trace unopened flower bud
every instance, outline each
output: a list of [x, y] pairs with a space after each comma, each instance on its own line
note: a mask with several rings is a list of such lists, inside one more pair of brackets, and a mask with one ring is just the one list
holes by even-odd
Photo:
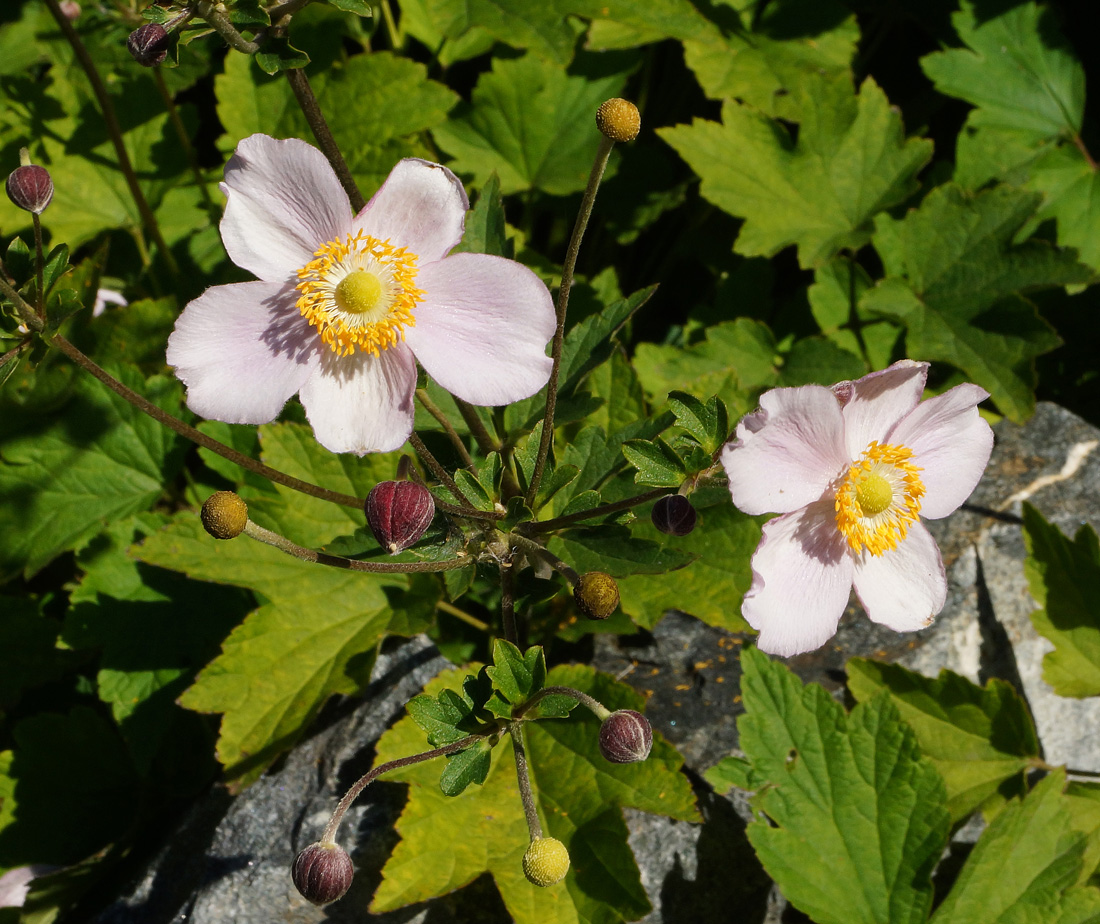
[[13, 171], [7, 178], [6, 188], [9, 199], [19, 208], [40, 215], [50, 203], [54, 190], [52, 180], [48, 171], [42, 166], [31, 164], [24, 164]]
[[568, 871], [570, 863], [569, 852], [562, 842], [554, 838], [543, 837], [532, 840], [523, 858], [523, 868], [526, 878], [536, 886], [548, 887], [562, 880]]
[[574, 599], [579, 609], [590, 619], [602, 620], [608, 618], [619, 605], [619, 592], [615, 580], [608, 574], [601, 572], [587, 572], [580, 577], [574, 588]]
[[167, 30], [161, 25], [157, 23], [147, 23], [130, 33], [127, 39], [127, 47], [133, 59], [143, 66], [150, 67], [161, 64], [167, 56], [169, 37]]
[[229, 491], [220, 491], [211, 495], [203, 504], [200, 513], [201, 522], [208, 534], [217, 539], [234, 539], [243, 532], [248, 521], [248, 506], [236, 493]]
[[299, 853], [292, 866], [292, 879], [297, 890], [311, 903], [320, 905], [335, 901], [342, 897], [351, 886], [354, 876], [352, 861], [346, 852], [336, 844], [323, 844], [319, 842], [309, 846]]
[[651, 519], [654, 526], [660, 531], [667, 534], [680, 537], [685, 536], [692, 532], [696, 525], [697, 515], [695, 510], [688, 499], [681, 495], [675, 494], [664, 496], [656, 501], [651, 512]]
[[70, 21], [74, 21], [80, 17], [82, 11], [79, 3], [74, 0], [61, 0], [59, 6], [64, 16]]
[[613, 98], [604, 102], [597, 111], [596, 122], [598, 129], [608, 138], [616, 142], [626, 142], [634, 140], [640, 132], [640, 114], [635, 104], [620, 98]]
[[377, 484], [368, 494], [365, 505], [365, 511], [369, 527], [378, 542], [392, 554], [399, 553], [417, 542], [428, 528], [434, 516], [435, 510], [434, 500], [427, 488], [415, 482], [407, 481], [388, 481]]
[[630, 763], [645, 760], [649, 755], [652, 745], [652, 727], [644, 716], [633, 710], [617, 710], [604, 720], [599, 731], [599, 748], [604, 758], [613, 763]]

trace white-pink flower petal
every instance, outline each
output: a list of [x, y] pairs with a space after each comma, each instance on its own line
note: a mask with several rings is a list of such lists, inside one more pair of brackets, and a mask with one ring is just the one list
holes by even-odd
[[902, 444], [913, 450], [913, 464], [922, 468], [921, 476], [926, 492], [922, 502], [921, 516], [931, 519], [938, 519], [951, 513], [970, 496], [981, 477], [989, 460], [993, 444], [993, 432], [977, 411], [977, 404], [989, 397], [988, 392], [976, 385], [968, 383], [956, 386], [943, 394], [924, 401], [902, 420], [889, 436], [889, 442]]
[[779, 388], [764, 393], [760, 400], [761, 414], [752, 415], [752, 426], [738, 427], [738, 439], [722, 448], [721, 460], [729, 479], [729, 487], [734, 504], [744, 512], [753, 515], [771, 512], [788, 513], [819, 499], [830, 484], [849, 464], [844, 444], [843, 421], [837, 400], [829, 389], [818, 386], [805, 386], [796, 388]]
[[869, 618], [896, 631], [913, 631], [929, 626], [946, 602], [947, 585], [944, 568], [938, 547], [925, 526], [917, 521], [910, 527], [906, 537], [896, 548], [878, 556], [863, 554], [855, 559], [854, 582], [855, 590]]
[[250, 282], [212, 287], [188, 305], [178, 319], [169, 339], [166, 360], [187, 388], [187, 406], [200, 416], [232, 423], [260, 424], [273, 420], [290, 397], [301, 388], [319, 365], [319, 341], [295, 307], [295, 291], [285, 284], [268, 282]]
[[406, 247], [417, 256], [421, 268], [446, 256], [461, 240], [469, 202], [461, 183], [451, 171], [441, 165], [414, 158], [405, 158], [396, 165], [383, 185], [354, 220], [354, 228], [397, 247]]
[[771, 520], [763, 526], [763, 537], [752, 559], [753, 583], [744, 600], [742, 612], [748, 622], [759, 631], [758, 647], [768, 653], [789, 656], [820, 647], [834, 634], [849, 597], [852, 581], [853, 563], [843, 539], [835, 527], [831, 500], [815, 502], [799, 510]]
[[885, 434], [919, 403], [927, 377], [928, 363], [903, 360], [880, 372], [872, 373], [853, 382], [838, 383], [832, 390], [842, 402], [846, 445], [849, 458], [854, 461], [859, 458], [873, 440], [882, 441]]
[[368, 452], [387, 452], [400, 448], [409, 437], [413, 426], [413, 399], [416, 383], [416, 369], [412, 354], [406, 346], [399, 344], [376, 356], [359, 352], [345, 358], [324, 350], [319, 371], [300, 389], [300, 398], [318, 443], [333, 452], [351, 452], [362, 455]]
[[296, 271], [310, 261], [320, 244], [343, 237], [349, 231], [352, 214], [348, 198], [322, 152], [298, 139], [277, 140], [257, 133], [242, 140], [225, 168], [222, 189], [229, 198], [220, 227], [223, 242], [232, 262], [263, 280], [277, 282], [293, 278]]
[[461, 253], [422, 268], [416, 283], [427, 295], [415, 310], [416, 325], [405, 330], [406, 341], [428, 374], [451, 393], [472, 404], [490, 406], [508, 404], [534, 394], [547, 382], [553, 364], [545, 349], [556, 328], [555, 311], [547, 288], [532, 271], [516, 262], [495, 256]]

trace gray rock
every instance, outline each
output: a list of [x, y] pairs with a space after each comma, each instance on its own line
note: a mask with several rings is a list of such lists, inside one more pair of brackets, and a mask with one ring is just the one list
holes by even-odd
[[[235, 799], [218, 788], [199, 804], [123, 896], [94, 919], [95, 924], [168, 924], [357, 922], [372, 917], [365, 911], [396, 838], [393, 825], [405, 801], [404, 785], [383, 783], [372, 785], [349, 814], [340, 839], [351, 851], [357, 867], [356, 882], [344, 900], [322, 909], [307, 904], [294, 890], [287, 871], [296, 852], [317, 839], [341, 793], [372, 764], [374, 743], [424, 683], [448, 665], [424, 638], [400, 644], [380, 659], [365, 698], [326, 709], [313, 735], [299, 745], [278, 768]], [[1001, 422], [988, 472], [967, 507], [932, 527], [943, 552], [950, 582], [948, 605], [933, 627], [902, 636], [871, 623], [853, 603], [830, 645], [787, 662], [804, 680], [819, 682], [842, 697], [845, 661], [854, 654], [898, 661], [932, 676], [946, 666], [978, 682], [997, 675], [1015, 683], [1032, 706], [1047, 760], [1100, 771], [1100, 744], [1093, 732], [1100, 722], [1100, 702], [1066, 700], [1054, 695], [1041, 679], [1041, 658], [1050, 646], [1033, 631], [1028, 616], [1034, 607], [1023, 576], [1024, 549], [1017, 515], [1025, 498], [1069, 533], [1084, 521], [1100, 526], [1100, 432], [1062, 409], [1044, 403], [1025, 427]], [[738, 747], [736, 718], [740, 711], [738, 651], [746, 638], [705, 625], [682, 613], [670, 612], [650, 631], [627, 637], [597, 636], [592, 663], [630, 683], [647, 697], [646, 711], [655, 728], [682, 751], [706, 823], [694, 825], [628, 810], [625, 814], [643, 883], [654, 907], [646, 924], [790, 924], [807, 920], [783, 901], [759, 866], [744, 833], [751, 814], [745, 795], [717, 796], [703, 781], [701, 773]], [[378, 918], [392, 924], [496, 924], [509, 918], [488, 876], [449, 896]]]

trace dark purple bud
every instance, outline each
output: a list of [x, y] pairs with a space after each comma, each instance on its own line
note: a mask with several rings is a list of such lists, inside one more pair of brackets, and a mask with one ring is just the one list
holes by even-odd
[[7, 177], [6, 188], [9, 199], [19, 208], [40, 215], [50, 203], [53, 195], [53, 184], [49, 173], [45, 168], [38, 165], [24, 165], [17, 168]]
[[697, 515], [695, 510], [688, 499], [681, 495], [675, 494], [662, 497], [656, 501], [651, 512], [652, 523], [661, 532], [680, 537], [685, 536], [692, 532], [696, 525]]
[[148, 23], [133, 31], [127, 38], [127, 47], [132, 57], [142, 66], [149, 67], [161, 64], [167, 56], [169, 40], [169, 35], [163, 26], [157, 23]]
[[604, 758], [613, 763], [629, 763], [645, 760], [649, 755], [652, 744], [652, 727], [644, 716], [634, 710], [619, 710], [614, 712], [602, 723], [599, 734], [599, 748]]
[[417, 542], [428, 528], [434, 516], [435, 510], [434, 500], [427, 488], [413, 481], [389, 481], [377, 484], [368, 494], [365, 505], [365, 511], [369, 527], [378, 542], [392, 554], [399, 553]]
[[352, 885], [354, 869], [348, 853], [335, 844], [324, 844], [319, 842], [306, 847], [295, 859], [292, 869], [292, 877], [295, 887], [307, 900], [316, 905], [322, 905], [340, 899]]

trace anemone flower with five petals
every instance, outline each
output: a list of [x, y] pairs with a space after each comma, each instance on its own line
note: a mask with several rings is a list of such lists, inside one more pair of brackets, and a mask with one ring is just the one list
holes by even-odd
[[532, 271], [516, 262], [496, 256], [450, 252], [462, 239], [468, 201], [460, 181], [446, 167], [415, 158], [400, 161], [368, 204], [354, 216], [346, 194], [321, 151], [297, 139], [278, 140], [257, 133], [241, 141], [226, 167], [222, 189], [228, 201], [219, 230], [232, 262], [259, 278], [255, 281], [212, 287], [185, 307], [168, 342], [167, 360], [187, 387], [187, 404], [198, 415], [227, 422], [257, 424], [274, 420], [290, 397], [298, 393], [318, 441], [331, 451], [361, 453], [399, 449], [411, 433], [417, 359], [431, 377], [457, 397], [476, 405], [504, 405], [532, 395], [547, 382], [552, 364], [544, 349], [556, 329], [550, 292]]
[[850, 383], [772, 389], [761, 396], [759, 409], [743, 418], [721, 455], [734, 504], [747, 514], [780, 513], [763, 526], [763, 535], [752, 559], [753, 579], [742, 606], [745, 619], [759, 631], [758, 647], [765, 652], [788, 656], [820, 647], [834, 634], [853, 587], [870, 619], [898, 631], [912, 631], [928, 626], [946, 602], [946, 578], [938, 547], [919, 517], [939, 519], [954, 511], [972, 493], [989, 459], [994, 435], [976, 408], [989, 394], [974, 384], [964, 384], [921, 402], [929, 364], [904, 361]]

